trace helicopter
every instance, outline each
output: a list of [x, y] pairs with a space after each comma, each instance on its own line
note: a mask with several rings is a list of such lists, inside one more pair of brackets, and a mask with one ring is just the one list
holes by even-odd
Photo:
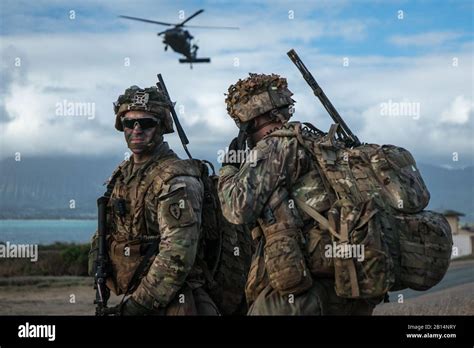
[[189, 63], [191, 68], [193, 63], [210, 63], [210, 58], [197, 58], [197, 52], [199, 48], [193, 41], [194, 38], [188, 30], [183, 29], [184, 27], [193, 28], [220, 29], [240, 29], [237, 27], [207, 26], [194, 26], [184, 25], [190, 20], [205, 11], [200, 9], [180, 23], [176, 24], [151, 20], [135, 17], [119, 15], [119, 17], [132, 20], [167, 26], [173, 26], [170, 29], [157, 33], [158, 37], [164, 35], [163, 42], [165, 45], [164, 50], [167, 51], [169, 46], [174, 51], [184, 56], [185, 58], [178, 59], [180, 63]]

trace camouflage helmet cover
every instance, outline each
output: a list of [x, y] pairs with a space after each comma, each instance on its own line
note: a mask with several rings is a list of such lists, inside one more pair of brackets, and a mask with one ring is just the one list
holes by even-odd
[[226, 101], [228, 114], [233, 118], [237, 125], [248, 121], [271, 110], [294, 104], [295, 101], [290, 97], [294, 94], [287, 88], [287, 80], [276, 74], [266, 75], [268, 74], [261, 74], [249, 73], [249, 77], [244, 80], [240, 79], [233, 85], [229, 87]]
[[151, 87], [143, 89], [134, 85], [125, 90], [124, 94], [120, 95], [114, 105], [114, 113], [116, 114], [115, 127], [118, 131], [123, 131], [123, 127], [121, 119], [125, 114], [126, 112], [135, 110], [138, 111], [145, 111], [155, 116], [163, 121], [163, 134], [173, 133], [173, 123], [170, 110], [170, 105], [164, 94], [155, 87]]

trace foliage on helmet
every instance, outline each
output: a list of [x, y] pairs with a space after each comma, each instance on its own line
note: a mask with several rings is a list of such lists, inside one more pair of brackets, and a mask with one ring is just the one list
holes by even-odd
[[261, 74], [249, 73], [249, 77], [245, 79], [240, 79], [234, 84], [229, 87], [226, 99], [227, 111], [237, 124], [248, 121], [268, 111], [290, 105], [294, 104], [294, 100], [290, 98], [293, 94], [288, 88], [287, 80], [276, 74]]

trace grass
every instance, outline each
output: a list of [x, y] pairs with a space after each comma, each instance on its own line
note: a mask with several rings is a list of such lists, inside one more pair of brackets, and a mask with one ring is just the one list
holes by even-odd
[[75, 276], [87, 276], [89, 244], [59, 243], [53, 243], [55, 244], [44, 246], [40, 245], [38, 249], [38, 258], [37, 262], [32, 262], [28, 259], [13, 258], [5, 259], [0, 259], [0, 277], [33, 276], [62, 276], [66, 275]]

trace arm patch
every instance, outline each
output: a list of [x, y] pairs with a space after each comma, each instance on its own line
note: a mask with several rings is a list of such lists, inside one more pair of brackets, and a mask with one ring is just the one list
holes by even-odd
[[164, 221], [169, 228], [184, 227], [189, 226], [197, 222], [198, 220], [188, 197], [185, 183], [173, 185], [172, 190], [159, 197], [158, 206], [158, 212], [159, 220]]

